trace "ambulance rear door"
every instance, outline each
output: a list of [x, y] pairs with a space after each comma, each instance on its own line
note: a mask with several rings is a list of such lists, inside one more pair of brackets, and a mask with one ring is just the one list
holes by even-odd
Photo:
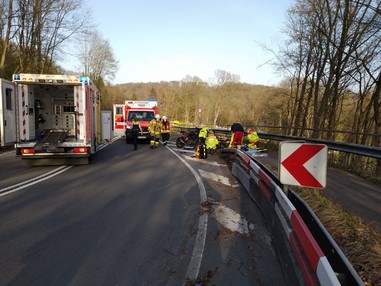
[[113, 107], [113, 122], [114, 136], [124, 136], [125, 134], [125, 128], [126, 124], [124, 116], [124, 112], [125, 106], [124, 104], [114, 104]]

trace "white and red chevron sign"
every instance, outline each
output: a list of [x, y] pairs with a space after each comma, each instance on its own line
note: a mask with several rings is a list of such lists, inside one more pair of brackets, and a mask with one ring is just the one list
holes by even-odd
[[297, 142], [282, 142], [280, 145], [280, 169], [279, 167], [280, 172], [279, 176], [282, 184], [316, 188], [325, 188], [326, 184], [327, 170], [327, 146], [323, 144], [313, 144]]

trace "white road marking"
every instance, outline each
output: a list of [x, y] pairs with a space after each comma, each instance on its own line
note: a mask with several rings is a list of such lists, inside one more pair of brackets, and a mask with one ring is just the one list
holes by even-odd
[[218, 162], [214, 161], [210, 161], [203, 159], [196, 158], [194, 157], [184, 156], [187, 160], [196, 161], [200, 163], [212, 165], [217, 167], [224, 166], [226, 165], [220, 164]]
[[240, 214], [229, 208], [223, 205], [218, 203], [214, 203], [212, 206], [213, 210], [213, 213], [219, 223], [225, 227], [232, 231], [235, 231], [243, 235], [248, 236], [249, 234], [249, 227], [248, 222], [245, 217], [241, 216]]
[[201, 176], [207, 179], [209, 179], [216, 182], [221, 183], [225, 185], [233, 187], [237, 187], [239, 186], [238, 184], [234, 184], [234, 185], [230, 183], [229, 178], [228, 178], [224, 176], [209, 172], [205, 171], [201, 169], [198, 169], [199, 172]]
[[44, 174], [36, 177], [17, 184], [1, 189], [0, 190], [0, 197], [7, 195], [20, 190], [38, 183], [46, 180], [64, 172], [68, 170], [74, 166], [71, 166], [63, 165]]
[[[7, 195], [25, 188], [38, 183], [46, 180], [62, 173], [68, 170], [74, 166], [63, 165], [46, 173], [36, 177], [17, 184], [1, 189], [0, 190], [0, 197]], [[110, 143], [107, 144], [103, 143], [100, 144], [98, 150], [99, 151], [113, 143], [117, 140], [121, 138], [123, 136], [117, 136], [112, 138]]]
[[[207, 231], [208, 215], [206, 211], [201, 211], [201, 214], [199, 218], [198, 230], [197, 232], [194, 249], [193, 250], [191, 259], [187, 270], [185, 279], [183, 285], [185, 285], [187, 280], [194, 280], [197, 278], [203, 256]], [[170, 148], [166, 147], [167, 148], [185, 164], [195, 177], [199, 187], [200, 195], [201, 205], [207, 201], [207, 197], [205, 187], [200, 176], [198, 175], [197, 171], [192, 168], [183, 158]]]

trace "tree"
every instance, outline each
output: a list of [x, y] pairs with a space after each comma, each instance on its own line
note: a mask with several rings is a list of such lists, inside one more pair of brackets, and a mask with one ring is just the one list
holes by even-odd
[[229, 105], [227, 99], [232, 91], [231, 90], [229, 83], [236, 83], [240, 81], [239, 75], [232, 74], [226, 71], [220, 70], [215, 70], [215, 80], [216, 84], [215, 88], [215, 92], [213, 96], [213, 106], [214, 104], [213, 112], [214, 116], [213, 117], [213, 125], [217, 125], [220, 116], [224, 109], [226, 109]]
[[8, 48], [10, 44], [11, 39], [11, 31], [13, 16], [13, 0], [8, 0], [8, 6], [6, 5], [6, 1], [2, 1], [0, 5], [0, 15], [1, 23], [0, 21], [1, 38], [0, 45], [1, 49], [0, 62], [0, 77], [7, 77], [7, 76], [4, 70], [5, 68], [5, 63], [6, 57], [8, 53]]
[[112, 48], [108, 40], [102, 38], [98, 32], [94, 31], [95, 32], [86, 32], [82, 38], [80, 54], [77, 56], [81, 64], [80, 68], [84, 74], [91, 77], [95, 84], [103, 84], [104, 81], [112, 81], [115, 77], [115, 75], [118, 69], [118, 62], [115, 58]]
[[17, 70], [22, 72], [45, 73], [51, 72], [56, 69], [55, 61], [62, 50], [63, 44], [75, 34], [79, 30], [85, 26], [85, 17], [81, 17], [82, 9], [82, 1], [78, 0], [7, 0], [0, 3], [0, 10], [4, 12], [1, 17], [0, 28], [2, 37], [1, 42], [2, 48], [1, 52], [0, 69], [2, 72], [7, 69], [7, 63], [13, 63], [13, 59], [18, 59]]
[[[381, 35], [380, 25], [381, 21], [381, 1], [363, 0], [359, 1], [349, 0], [329, 1], [297, 0], [289, 12], [289, 19], [286, 31], [288, 36], [287, 42], [281, 51], [278, 66], [286, 66], [291, 85], [291, 95], [289, 99], [289, 118], [292, 134], [302, 136], [307, 134], [307, 129], [312, 129], [311, 137], [333, 140], [340, 139], [341, 135], [335, 131], [345, 126], [359, 133], [350, 135], [349, 142], [355, 142], [380, 146], [381, 142], [380, 135], [381, 121], [380, 117], [381, 69], [380, 53]], [[380, 159], [377, 163], [378, 173], [381, 174], [381, 164]], [[376, 136], [364, 135], [372, 133]]]

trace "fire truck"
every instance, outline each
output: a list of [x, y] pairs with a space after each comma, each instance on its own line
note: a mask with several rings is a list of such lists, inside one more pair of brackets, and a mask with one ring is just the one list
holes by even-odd
[[158, 106], [157, 101], [152, 100], [144, 101], [134, 101], [126, 100], [124, 106], [124, 116], [126, 123], [125, 130], [126, 142], [127, 144], [131, 143], [132, 139], [132, 119], [134, 115], [136, 116], [139, 121], [143, 131], [143, 133], [138, 135], [138, 139], [143, 140], [150, 140], [149, 123], [155, 116], [158, 112]]
[[100, 95], [96, 87], [89, 78], [71, 75], [25, 74], [13, 74], [13, 81], [15, 96], [10, 98], [15, 98], [15, 126], [16, 142], [15, 146], [16, 156], [32, 165], [51, 164], [87, 164], [96, 152], [98, 147], [101, 142]]

